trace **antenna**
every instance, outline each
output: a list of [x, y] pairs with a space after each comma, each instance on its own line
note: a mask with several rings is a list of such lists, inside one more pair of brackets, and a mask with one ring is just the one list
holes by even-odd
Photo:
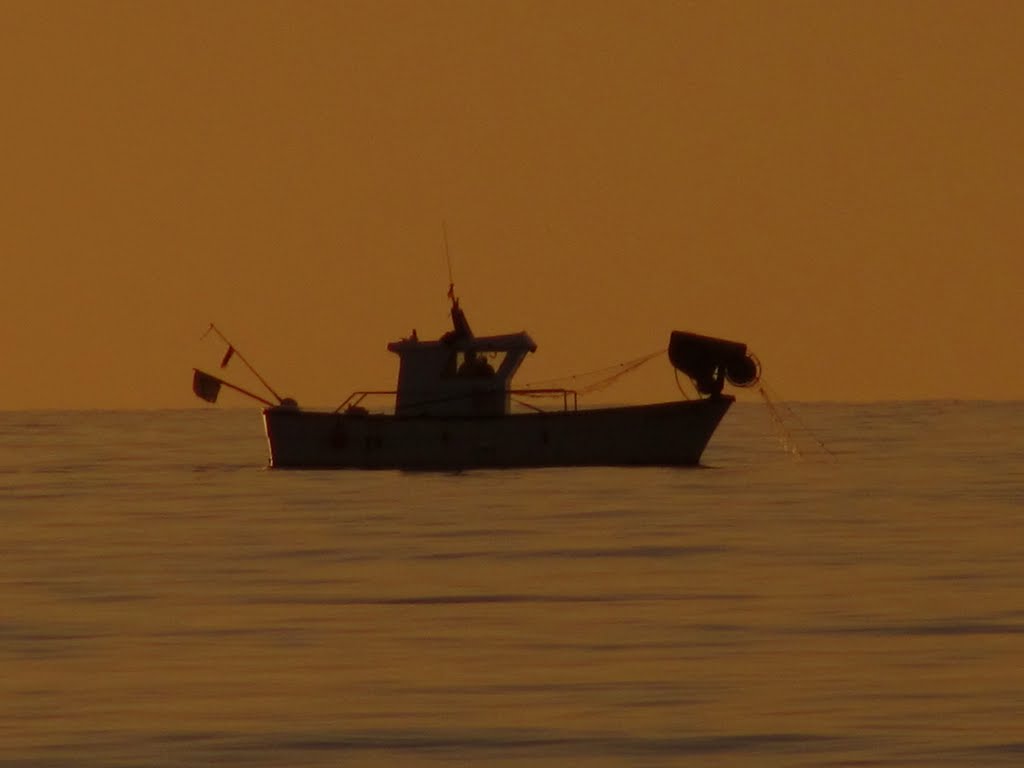
[[442, 228], [445, 250], [445, 254], [449, 280], [448, 297], [453, 303], [457, 303], [454, 292], [454, 283], [452, 265], [449, 248], [447, 228], [445, 220], [442, 220]]

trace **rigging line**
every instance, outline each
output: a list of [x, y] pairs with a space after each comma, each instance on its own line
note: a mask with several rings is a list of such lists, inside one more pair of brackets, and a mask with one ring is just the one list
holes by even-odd
[[631, 372], [636, 370], [655, 356], [654, 355], [638, 360], [625, 366], [618, 371], [613, 373], [605, 378], [596, 381], [579, 389], [580, 394], [586, 394], [602, 390], [608, 387]]
[[628, 369], [624, 373], [652, 359], [658, 355], [664, 353], [664, 348], [660, 348], [643, 356], [602, 368], [584, 372], [556, 377], [544, 380], [533, 381], [523, 386], [530, 387], [540, 386], [565, 381], [570, 381], [613, 371], [618, 371], [624, 368]]
[[[629, 373], [635, 370], [654, 357], [652, 356], [637, 359], [628, 363], [623, 363], [618, 369], [614, 369], [611, 374], [590, 383], [584, 386], [577, 386], [575, 390], [578, 394], [587, 394], [599, 391], [608, 387]], [[574, 379], [579, 377], [571, 377]]]

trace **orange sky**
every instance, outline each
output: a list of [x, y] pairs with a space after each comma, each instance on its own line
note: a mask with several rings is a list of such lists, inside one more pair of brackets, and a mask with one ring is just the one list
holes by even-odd
[[[376, 2], [10, 2], [0, 9], [0, 153], [0, 253], [6, 290], [0, 309], [0, 408], [192, 407], [191, 366], [215, 367], [224, 348], [198, 337], [214, 319], [278, 389], [307, 405], [337, 405], [352, 389], [392, 387], [397, 364], [384, 345], [416, 328], [423, 339], [446, 331], [446, 271], [440, 223], [446, 220], [458, 289], [477, 334], [529, 330], [540, 349], [521, 369], [520, 383], [614, 363], [657, 349], [675, 327], [744, 340], [760, 355], [768, 384], [788, 399], [1024, 398], [1021, 326], [1024, 266], [1020, 189], [1024, 175], [1024, 5], [1014, 2]], [[630, 402], [674, 397], [668, 360], [657, 360], [606, 398]]]

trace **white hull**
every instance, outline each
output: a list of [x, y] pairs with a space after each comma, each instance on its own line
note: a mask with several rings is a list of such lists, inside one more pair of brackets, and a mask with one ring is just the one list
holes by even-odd
[[476, 468], [571, 466], [681, 466], [697, 464], [712, 434], [734, 400], [730, 395], [706, 399], [626, 407], [479, 417], [402, 417], [390, 415], [352, 415], [269, 407], [263, 413], [273, 468], [339, 468], [456, 470]]

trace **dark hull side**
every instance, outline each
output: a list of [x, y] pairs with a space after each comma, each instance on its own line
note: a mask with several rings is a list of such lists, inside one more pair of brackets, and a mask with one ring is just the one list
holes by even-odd
[[508, 415], [488, 418], [407, 418], [390, 415], [351, 415], [280, 408], [267, 408], [263, 413], [270, 450], [270, 465], [277, 468], [334, 468], [450, 470], [493, 468], [583, 466], [684, 466], [697, 464], [710, 438], [734, 399], [726, 395], [707, 399], [625, 407]]

